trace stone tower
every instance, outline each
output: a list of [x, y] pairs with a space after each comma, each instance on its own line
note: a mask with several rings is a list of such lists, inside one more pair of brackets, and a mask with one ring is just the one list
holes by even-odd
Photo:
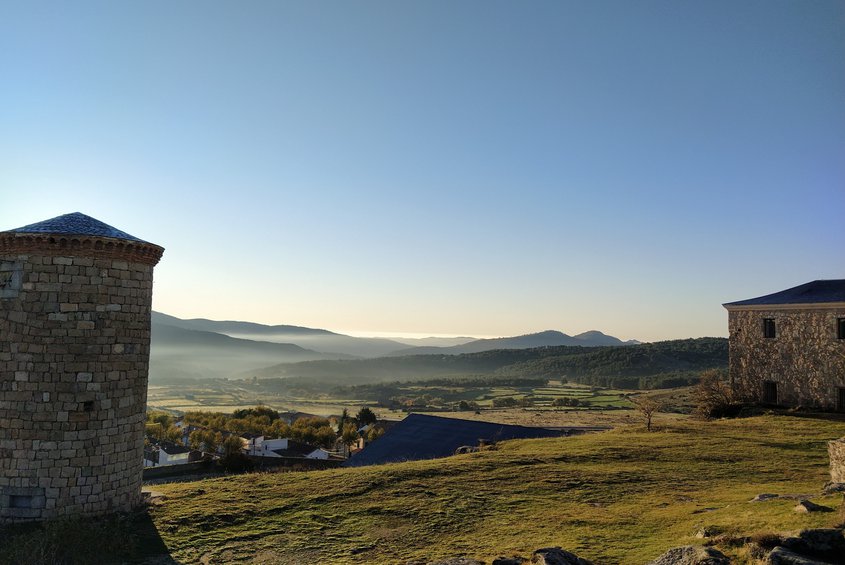
[[163, 253], [162, 247], [140, 240], [84, 214], [74, 213], [0, 233], [0, 522], [44, 519], [73, 514], [94, 514], [129, 510], [140, 503], [143, 462], [143, 440], [148, 375], [153, 268]]

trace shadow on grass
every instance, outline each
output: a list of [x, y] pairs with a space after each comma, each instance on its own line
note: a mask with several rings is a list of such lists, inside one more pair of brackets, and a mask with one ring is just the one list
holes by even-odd
[[12, 524], [0, 527], [0, 565], [73, 565], [95, 563], [131, 563], [153, 565], [180, 565], [179, 561], [173, 559], [147, 511], [143, 509], [135, 512], [97, 517], [71, 517], [35, 523]]

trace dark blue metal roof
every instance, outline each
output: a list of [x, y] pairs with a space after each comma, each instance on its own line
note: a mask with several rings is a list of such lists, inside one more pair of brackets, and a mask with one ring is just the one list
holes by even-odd
[[564, 436], [564, 430], [557, 430], [447, 418], [421, 414], [411, 414], [391, 428], [380, 438], [346, 461], [344, 466], [361, 466], [413, 460], [432, 459], [453, 455], [456, 449], [462, 446], [478, 446], [481, 439], [489, 442], [513, 439], [524, 439]]
[[83, 235], [113, 238], [148, 243], [142, 240], [106, 224], [96, 219], [81, 213], [77, 212], [63, 215], [37, 223], [10, 230], [9, 232], [66, 235]]
[[723, 304], [725, 306], [777, 305], [788, 304], [812, 304], [834, 302], [845, 302], [845, 279], [837, 280], [818, 280], [775, 293], [755, 298]]

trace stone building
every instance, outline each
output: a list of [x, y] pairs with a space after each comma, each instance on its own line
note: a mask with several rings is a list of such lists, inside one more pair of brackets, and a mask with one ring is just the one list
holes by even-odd
[[784, 406], [799, 406], [845, 411], [845, 280], [818, 280], [766, 296], [724, 304], [729, 316], [730, 378], [735, 391], [746, 400]]
[[136, 238], [83, 214], [75, 213], [0, 233], [0, 522], [44, 519], [73, 514], [97, 514], [131, 509], [140, 503], [143, 462], [143, 441], [148, 373], [153, 269], [164, 249]]

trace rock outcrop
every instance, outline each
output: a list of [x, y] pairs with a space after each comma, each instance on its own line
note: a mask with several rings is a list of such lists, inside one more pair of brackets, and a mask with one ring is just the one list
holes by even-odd
[[532, 556], [531, 563], [537, 565], [594, 565], [591, 561], [581, 558], [574, 554], [558, 547], [546, 548], [536, 550]]
[[816, 512], [830, 512], [834, 510], [832, 508], [814, 503], [808, 500], [802, 500], [793, 508], [797, 512], [803, 513]]
[[730, 559], [716, 549], [697, 546], [681, 546], [669, 550], [647, 565], [730, 565]]
[[779, 546], [772, 550], [772, 551], [768, 556], [766, 563], [770, 565], [831, 565], [830, 562], [822, 561], [806, 557], [797, 553], [791, 551]]

